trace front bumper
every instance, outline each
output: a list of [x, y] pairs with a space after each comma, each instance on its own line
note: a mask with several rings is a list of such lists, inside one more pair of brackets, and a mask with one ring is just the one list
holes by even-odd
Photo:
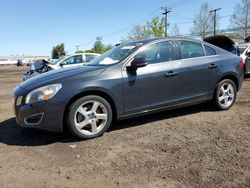
[[52, 100], [38, 102], [31, 104], [25, 104], [25, 98], [28, 93], [27, 91], [19, 86], [17, 86], [14, 91], [15, 102], [14, 106], [16, 119], [17, 123], [22, 127], [33, 128], [41, 129], [56, 132], [62, 132], [63, 130], [63, 116], [64, 112], [60, 102], [56, 100]]

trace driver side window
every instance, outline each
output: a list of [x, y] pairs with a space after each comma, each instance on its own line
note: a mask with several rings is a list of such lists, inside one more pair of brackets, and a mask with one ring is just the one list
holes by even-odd
[[147, 47], [142, 51], [137, 54], [136, 57], [137, 58], [141, 57], [146, 59], [146, 61], [150, 64], [160, 63], [164, 62], [168, 62], [174, 60], [175, 60], [175, 53], [174, 46], [172, 41], [164, 41], [166, 42], [161, 42]]

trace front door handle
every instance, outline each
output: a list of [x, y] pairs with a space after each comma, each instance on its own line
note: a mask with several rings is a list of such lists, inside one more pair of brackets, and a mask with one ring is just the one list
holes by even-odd
[[210, 64], [208, 68], [210, 69], [214, 69], [218, 67], [218, 65], [214, 64]]
[[173, 77], [178, 75], [178, 73], [173, 71], [169, 71], [169, 72], [165, 74], [165, 77]]

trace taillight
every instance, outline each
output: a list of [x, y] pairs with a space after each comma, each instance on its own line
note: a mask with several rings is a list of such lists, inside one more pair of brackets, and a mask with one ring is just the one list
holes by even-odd
[[240, 61], [240, 69], [243, 69], [244, 67], [244, 63], [242, 59]]

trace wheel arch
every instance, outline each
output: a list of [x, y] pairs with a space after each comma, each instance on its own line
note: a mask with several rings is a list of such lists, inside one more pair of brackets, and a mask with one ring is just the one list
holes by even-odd
[[66, 119], [69, 107], [77, 100], [82, 97], [90, 95], [94, 95], [99, 96], [103, 98], [108, 101], [111, 106], [112, 111], [113, 115], [113, 120], [116, 120], [117, 118], [117, 114], [118, 114], [117, 110], [117, 106], [114, 99], [106, 92], [102, 90], [95, 89], [93, 90], [87, 90], [79, 93], [75, 95], [68, 101], [66, 106], [64, 110], [63, 117], [63, 130], [67, 129], [66, 123]]
[[[222, 81], [223, 80], [228, 79], [232, 80], [235, 84], [238, 92], [239, 88], [239, 81], [236, 74], [234, 73], [227, 73], [229, 74], [224, 74], [218, 81], [216, 85], [217, 88], [218, 83]], [[216, 91], [216, 88], [215, 89]]]

